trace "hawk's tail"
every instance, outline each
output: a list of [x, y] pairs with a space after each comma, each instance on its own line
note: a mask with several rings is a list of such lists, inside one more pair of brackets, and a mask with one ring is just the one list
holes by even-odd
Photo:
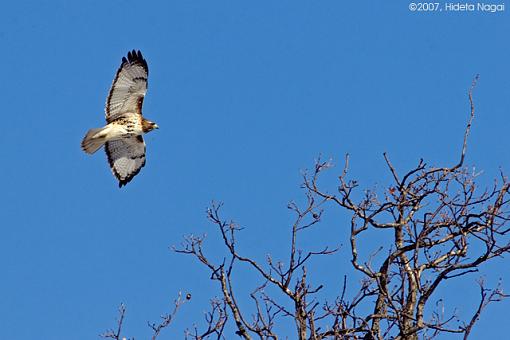
[[107, 140], [105, 134], [101, 133], [106, 128], [100, 128], [90, 129], [82, 141], [81, 146], [84, 151], [89, 154], [95, 153], [98, 149], [102, 147]]

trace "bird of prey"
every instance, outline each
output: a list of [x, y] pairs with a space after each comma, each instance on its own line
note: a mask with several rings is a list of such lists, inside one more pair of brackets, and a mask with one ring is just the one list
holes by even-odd
[[119, 187], [125, 185], [133, 179], [145, 164], [145, 143], [142, 135], [158, 128], [157, 124], [146, 119], [142, 115], [142, 105], [147, 89], [148, 66], [140, 51], [133, 50], [128, 53], [127, 58], [123, 56], [121, 65], [116, 74], [106, 101], [105, 113], [107, 125], [101, 128], [90, 129], [85, 136], [81, 144], [82, 149], [89, 154], [93, 154], [104, 145], [109, 164], [114, 175], [119, 180]]

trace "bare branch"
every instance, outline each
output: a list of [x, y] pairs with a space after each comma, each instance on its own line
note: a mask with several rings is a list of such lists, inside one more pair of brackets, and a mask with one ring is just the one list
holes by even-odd
[[117, 319], [117, 326], [116, 330], [111, 329], [100, 335], [100, 337], [105, 338], [109, 338], [117, 340], [126, 340], [126, 338], [121, 338], [121, 332], [125, 315], [126, 309], [125, 305], [121, 304], [118, 309], [119, 315]]
[[180, 291], [177, 297], [174, 302], [174, 306], [172, 312], [169, 314], [160, 315], [162, 320], [159, 324], [147, 322], [148, 326], [153, 330], [153, 334], [151, 338], [152, 340], [156, 340], [159, 335], [163, 329], [169, 326], [174, 319], [179, 309], [185, 302], [191, 300], [191, 294], [186, 294], [185, 300], [181, 298], [183, 297]]

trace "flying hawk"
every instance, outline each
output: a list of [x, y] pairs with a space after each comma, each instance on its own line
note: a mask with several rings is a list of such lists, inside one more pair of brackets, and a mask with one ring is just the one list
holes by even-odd
[[82, 149], [89, 154], [93, 154], [104, 145], [107, 156], [112, 172], [119, 182], [119, 187], [125, 185], [133, 179], [145, 164], [145, 145], [142, 135], [158, 128], [157, 124], [145, 119], [142, 115], [142, 108], [143, 100], [147, 90], [148, 66], [140, 51], [132, 50], [127, 56], [122, 58], [122, 63], [116, 74], [106, 102], [105, 113], [107, 125], [101, 128], [90, 129], [85, 136], [81, 144]]

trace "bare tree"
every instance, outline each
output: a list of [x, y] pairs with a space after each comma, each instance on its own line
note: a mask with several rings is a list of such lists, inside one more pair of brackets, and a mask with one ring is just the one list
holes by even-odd
[[[403, 339], [432, 338], [444, 332], [463, 334], [467, 339], [482, 310], [491, 302], [506, 298], [500, 286], [490, 290], [480, 279], [480, 303], [472, 318], [463, 323], [454, 325], [457, 315], [445, 315], [441, 307], [433, 297], [438, 288], [447, 282], [477, 271], [479, 266], [510, 251], [508, 219], [510, 218], [508, 200], [509, 183], [503, 175], [491, 188], [480, 190], [476, 182], [478, 175], [464, 166], [467, 142], [475, 112], [472, 95], [477, 77], [469, 91], [470, 115], [464, 136], [459, 162], [451, 167], [433, 167], [420, 160], [414, 168], [402, 174], [397, 171], [386, 153], [384, 158], [394, 182], [381, 192], [368, 190], [358, 193], [359, 184], [348, 177], [349, 159], [347, 155], [336, 193], [329, 193], [318, 186], [319, 175], [331, 167], [331, 163], [317, 160], [313, 172], [302, 176], [307, 202], [301, 209], [295, 202], [288, 205], [296, 217], [291, 229], [291, 243], [286, 266], [268, 257], [266, 263], [260, 263], [251, 258], [243, 256], [236, 242], [236, 235], [241, 229], [236, 223], [220, 218], [220, 205], [214, 203], [207, 213], [208, 218], [217, 228], [223, 240], [228, 256], [222, 263], [213, 263], [203, 250], [204, 237], [192, 236], [186, 238], [183, 246], [175, 251], [194, 256], [211, 271], [211, 279], [218, 281], [223, 303], [222, 315], [231, 315], [239, 335], [246, 339], [254, 337], [277, 339], [275, 326], [281, 318], [291, 318], [296, 325], [296, 337], [300, 339], [336, 338], [341, 339]], [[337, 250], [326, 247], [319, 251], [305, 251], [295, 246], [301, 231], [314, 227], [320, 222], [324, 207], [330, 203], [350, 213], [350, 250], [352, 267], [363, 276], [358, 291], [348, 298], [345, 281], [338, 297], [332, 301], [319, 301], [314, 296], [323, 286], [311, 286], [307, 280], [307, 272], [314, 269], [306, 264], [312, 257], [332, 254]], [[261, 283], [250, 296], [253, 301], [253, 310], [241, 310], [232, 281], [234, 267], [243, 262], [260, 275]], [[358, 245], [370, 231], [382, 234], [381, 240], [391, 239], [390, 244], [382, 244], [369, 254], [360, 254]], [[216, 328], [214, 322], [207, 321], [207, 329], [215, 328], [217, 337], [223, 334], [224, 321]], [[280, 295], [267, 293], [270, 286], [280, 292]], [[193, 336], [200, 340], [204, 336]]]
[[[446, 312], [452, 308], [444, 308], [445, 300], [438, 296], [438, 288], [452, 281], [468, 282], [468, 274], [476, 272], [481, 265], [510, 252], [509, 233], [509, 183], [503, 173], [490, 188], [480, 188], [477, 182], [479, 175], [464, 165], [468, 138], [475, 112], [472, 95], [476, 82], [476, 77], [469, 92], [470, 114], [463, 141], [458, 163], [450, 167], [428, 166], [422, 159], [408, 172], [398, 172], [386, 153], [384, 159], [393, 181], [382, 190], [372, 189], [360, 191], [358, 182], [349, 178], [349, 158], [347, 154], [343, 169], [338, 178], [338, 189], [332, 193], [320, 187], [319, 177], [333, 165], [318, 158], [312, 171], [303, 175], [303, 187], [307, 200], [303, 207], [291, 201], [289, 207], [296, 217], [289, 229], [290, 237], [289, 251], [286, 260], [278, 261], [269, 256], [263, 262], [244, 255], [236, 237], [242, 229], [237, 223], [221, 218], [221, 204], [213, 204], [207, 211], [207, 217], [217, 230], [225, 250], [221, 261], [214, 261], [218, 254], [206, 254], [204, 236], [187, 236], [180, 247], [174, 248], [176, 252], [192, 256], [210, 271], [210, 278], [218, 284], [219, 297], [211, 300], [211, 309], [206, 315], [204, 328], [196, 327], [185, 332], [186, 338], [194, 339], [217, 338], [232, 338], [225, 325], [230, 324], [236, 334], [245, 339], [279, 339], [280, 324], [289, 321], [295, 325], [295, 334], [291, 338], [308, 339], [430, 339], [445, 333], [457, 333], [467, 339], [484, 309], [492, 302], [500, 301], [506, 297], [499, 283], [494, 289], [487, 288], [483, 279], [478, 279], [480, 298], [478, 305], [472, 306], [473, 316], [461, 322], [455, 312]], [[325, 283], [311, 284], [307, 274], [315, 270], [311, 260], [335, 254], [338, 249], [326, 246], [318, 250], [305, 250], [298, 247], [298, 239], [306, 229], [319, 227], [324, 211], [336, 207], [348, 213], [350, 266], [361, 278], [355, 291], [349, 292], [346, 275], [336, 297], [327, 299], [318, 295]], [[232, 273], [241, 265], [259, 275], [260, 283], [252, 287], [252, 293], [243, 295]], [[369, 234], [382, 241], [370, 252], [359, 244], [374, 244], [367, 242]], [[252, 300], [251, 309], [238, 302], [248, 298]]]

